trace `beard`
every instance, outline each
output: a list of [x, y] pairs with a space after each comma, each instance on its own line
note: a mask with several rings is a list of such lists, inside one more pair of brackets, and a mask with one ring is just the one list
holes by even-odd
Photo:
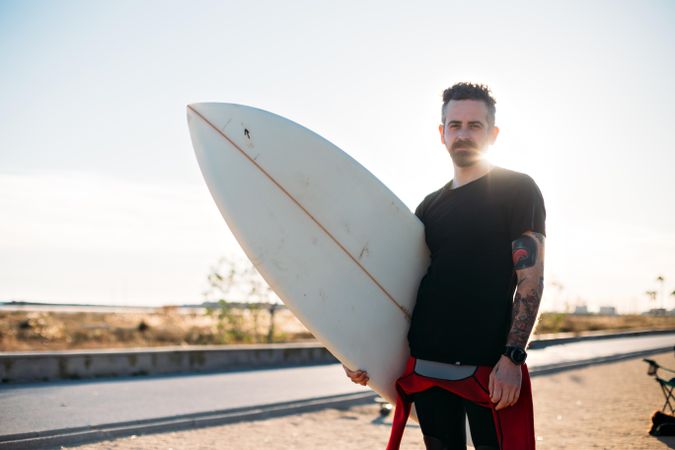
[[455, 165], [463, 168], [472, 166], [482, 160], [482, 155], [479, 148], [473, 141], [467, 140], [463, 140], [461, 141], [455, 141], [449, 149], [449, 152], [452, 160]]

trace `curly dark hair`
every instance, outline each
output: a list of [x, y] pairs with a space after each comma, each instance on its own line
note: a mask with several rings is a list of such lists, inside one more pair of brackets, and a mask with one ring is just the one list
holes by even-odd
[[484, 102], [487, 107], [488, 111], [487, 121], [490, 128], [495, 125], [496, 106], [495, 108], [496, 101], [492, 96], [489, 88], [485, 85], [466, 82], [460, 82], [447, 89], [443, 93], [442, 118], [442, 123], [445, 124], [446, 108], [447, 104], [452, 100], [479, 100]]

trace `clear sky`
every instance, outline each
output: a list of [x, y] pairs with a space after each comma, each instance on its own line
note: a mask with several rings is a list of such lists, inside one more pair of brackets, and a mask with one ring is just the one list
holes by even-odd
[[149, 305], [201, 302], [208, 270], [221, 256], [241, 254], [207, 192], [193, 154], [185, 119], [185, 104], [200, 101], [238, 102], [269, 110], [299, 122], [337, 144], [387, 184], [412, 210], [426, 194], [450, 180], [453, 168], [437, 134], [442, 90], [457, 81], [487, 82], [497, 99], [497, 122], [502, 132], [490, 155], [496, 164], [528, 173], [537, 181], [545, 197], [548, 215], [545, 309], [561, 308], [563, 304], [613, 305], [626, 312], [658, 306], [648, 302], [645, 290], [661, 290], [655, 277], [664, 275], [664, 297], [675, 289], [675, 150], [670, 133], [675, 113], [675, 3], [669, 0], [625, 1], [476, 2], [306, 1], [0, 1], [0, 300], [19, 299], [38, 301]]

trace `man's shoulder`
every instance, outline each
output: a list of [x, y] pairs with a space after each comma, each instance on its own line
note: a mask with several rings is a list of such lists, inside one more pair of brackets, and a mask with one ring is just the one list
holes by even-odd
[[534, 181], [532, 177], [528, 174], [497, 166], [494, 166], [490, 174], [495, 178], [500, 180], [507, 181], [515, 183], [533, 183]]
[[423, 203], [430, 201], [437, 197], [447, 188], [448, 184], [446, 184], [426, 195], [422, 202]]
[[447, 188], [448, 184], [445, 185], [432, 192], [425, 196], [418, 206], [415, 211], [415, 215], [417, 215], [421, 219], [424, 212], [430, 203], [431, 203]]
[[497, 183], [501, 183], [504, 187], [512, 189], [523, 189], [534, 188], [538, 190], [537, 184], [531, 176], [525, 173], [520, 172], [496, 166], [491, 171], [492, 179]]

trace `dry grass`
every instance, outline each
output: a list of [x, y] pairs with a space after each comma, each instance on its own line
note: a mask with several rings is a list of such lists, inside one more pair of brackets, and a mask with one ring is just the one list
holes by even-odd
[[[217, 313], [208, 314], [199, 310], [186, 312], [170, 306], [149, 312], [72, 312], [0, 311], [0, 351], [21, 351], [144, 347], [178, 345], [207, 345], [267, 342], [267, 334], [271, 315], [264, 309], [247, 309], [235, 308], [225, 317], [219, 318]], [[542, 315], [536, 334], [606, 330], [654, 329], [675, 328], [675, 317], [657, 317], [633, 315], [618, 316], [574, 315], [547, 313]], [[290, 311], [284, 308], [276, 311], [273, 342], [294, 342], [311, 340], [312, 336]]]
[[[187, 345], [212, 345], [267, 342], [267, 334], [271, 316], [267, 310], [235, 310], [229, 315], [239, 321], [236, 333], [232, 333], [232, 321], [226, 318], [219, 318], [217, 313], [209, 314], [203, 311], [184, 312], [172, 307], [164, 307], [151, 312], [86, 312], [0, 311], [0, 351], [16, 351], [117, 348]], [[275, 331], [272, 342], [288, 342], [312, 339], [313, 337], [288, 309], [279, 309], [275, 315]]]
[[541, 315], [535, 334], [563, 333], [569, 332], [576, 333], [588, 331], [608, 331], [656, 329], [670, 329], [675, 328], [675, 316], [618, 315], [611, 316], [599, 315], [578, 315], [559, 313], [545, 313]]

